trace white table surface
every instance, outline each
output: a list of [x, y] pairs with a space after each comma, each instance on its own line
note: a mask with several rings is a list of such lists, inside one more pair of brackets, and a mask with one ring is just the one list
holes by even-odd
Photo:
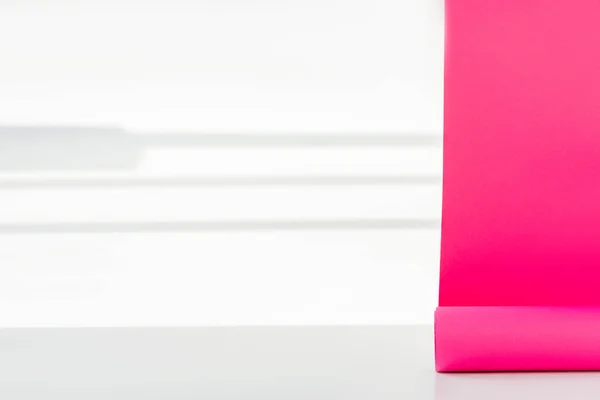
[[600, 392], [600, 375], [593, 373], [576, 373], [436, 374], [433, 369], [432, 328], [424, 327], [295, 327], [187, 328], [86, 328], [64, 329], [5, 329], [0, 331], [0, 398], [13, 400], [24, 399], [87, 399], [135, 400], [140, 399], [384, 399], [450, 400], [489, 399], [597, 399]]

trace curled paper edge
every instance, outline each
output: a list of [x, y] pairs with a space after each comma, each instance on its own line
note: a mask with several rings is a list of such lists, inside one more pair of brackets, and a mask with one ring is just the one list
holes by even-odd
[[445, 306], [436, 308], [435, 317], [435, 355], [436, 371], [441, 372], [514, 371], [600, 371], [600, 307], [526, 306], [461, 306], [457, 307]]

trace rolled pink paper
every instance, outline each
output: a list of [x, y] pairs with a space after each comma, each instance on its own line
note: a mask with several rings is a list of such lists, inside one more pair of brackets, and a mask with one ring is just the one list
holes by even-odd
[[[600, 0], [446, 0], [445, 114], [444, 119], [444, 174], [440, 293], [436, 332], [437, 368], [444, 371], [481, 370], [559, 370], [600, 369], [600, 320], [600, 274]], [[569, 341], [584, 339], [579, 347]]]
[[600, 307], [510, 307], [494, 306], [492, 307], [440, 307], [436, 312], [436, 366], [437, 371], [501, 371], [582, 370], [600, 370], [600, 350], [598, 332], [600, 332]]

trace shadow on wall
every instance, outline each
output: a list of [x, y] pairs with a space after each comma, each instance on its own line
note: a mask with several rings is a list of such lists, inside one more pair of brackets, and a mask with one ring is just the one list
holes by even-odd
[[122, 130], [110, 128], [54, 127], [0, 127], [0, 171], [34, 171], [41, 170], [45, 171], [111, 169], [127, 169], [134, 168], [138, 162], [142, 148], [132, 137]]
[[[319, 135], [293, 134], [204, 134], [167, 132], [150, 134], [131, 133], [119, 128], [105, 127], [0, 127], [0, 173], [104, 171], [109, 172], [125, 172], [137, 169], [147, 149], [168, 147], [175, 148], [302, 148], [325, 147], [335, 148], [354, 147], [429, 147], [440, 148], [442, 138], [437, 135], [378, 135], [360, 134], [350, 135], [328, 134]], [[357, 218], [340, 220], [218, 221], [154, 222], [150, 221], [139, 223], [49, 223], [5, 224], [0, 221], [0, 233], [65, 233], [69, 232], [92, 233], [118, 232], [217, 231], [307, 230], [416, 229], [439, 229], [439, 219], [365, 219]], [[202, 186], [243, 185], [247, 186], [294, 185], [438, 185], [442, 181], [439, 176], [406, 176], [342, 176], [244, 177], [237, 176], [215, 177], [177, 177], [117, 179], [107, 178], [88, 180], [84, 178], [53, 179], [49, 177], [23, 180], [0, 180], [0, 189], [56, 188], [67, 187], [72, 188], [125, 186], [129, 187], [148, 186], [172, 187], [177, 186]]]
[[349, 135], [247, 134], [203, 134], [181, 133], [134, 134], [119, 128], [105, 127], [0, 127], [0, 171], [34, 171], [38, 170], [53, 171], [88, 170], [125, 170], [135, 168], [144, 152], [149, 147], [355, 147], [387, 147], [392, 146], [415, 147], [438, 147], [442, 144], [438, 135], [375, 135], [367, 134]]

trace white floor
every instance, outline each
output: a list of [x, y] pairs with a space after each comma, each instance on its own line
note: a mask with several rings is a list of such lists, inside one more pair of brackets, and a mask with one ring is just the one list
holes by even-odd
[[55, 400], [88, 399], [92, 400], [201, 399], [312, 399], [385, 400], [389, 399], [448, 400], [513, 399], [578, 400], [597, 399], [600, 383], [597, 373], [513, 373], [491, 374], [436, 374], [433, 369], [433, 340], [431, 326], [407, 327], [265, 327], [245, 328], [37, 329], [28, 330], [14, 329], [0, 330], [0, 397], [13, 400]]

